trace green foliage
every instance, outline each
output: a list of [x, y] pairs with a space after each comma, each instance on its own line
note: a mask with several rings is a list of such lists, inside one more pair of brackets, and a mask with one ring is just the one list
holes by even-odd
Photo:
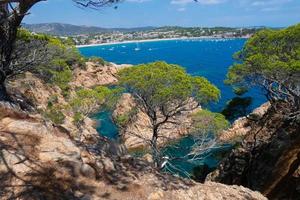
[[59, 108], [52, 106], [51, 107], [47, 109], [44, 113], [44, 116], [49, 119], [55, 124], [63, 124], [65, 119], [65, 117], [63, 113], [61, 112], [60, 108]]
[[236, 97], [232, 99], [226, 104], [226, 107], [222, 110], [222, 114], [229, 120], [232, 121], [240, 117], [245, 116], [251, 111], [250, 108], [250, 106], [252, 102], [252, 98], [250, 97]]
[[230, 125], [230, 124], [221, 113], [215, 113], [208, 110], [203, 109], [192, 115], [193, 120], [192, 127], [193, 127], [192, 132], [197, 135], [198, 134], [212, 133], [215, 135], [216, 135], [220, 134], [223, 130], [227, 129]]
[[68, 94], [69, 87], [69, 83], [72, 79], [72, 72], [67, 64], [64, 60], [58, 59], [57, 60], [53, 60], [52, 64], [54, 67], [55, 65], [57, 70], [50, 70], [51, 74], [53, 75], [52, 78], [52, 83], [58, 86], [62, 89], [64, 97], [65, 96]]
[[235, 94], [240, 96], [246, 93], [248, 90], [246, 87], [241, 87], [243, 86], [239, 87], [233, 87], [233, 91]]
[[[151, 152], [155, 166], [160, 166], [163, 161], [159, 148], [157, 146], [157, 140], [160, 136], [160, 127], [166, 123], [177, 123], [172, 120], [185, 111], [189, 111], [197, 108], [199, 104], [206, 104], [212, 101], [217, 101], [220, 95], [220, 91], [206, 79], [202, 77], [195, 77], [191, 76], [181, 67], [177, 65], [168, 64], [165, 62], [153, 62], [155, 63], [144, 64], [124, 69], [119, 72], [119, 84], [132, 94], [138, 108], [142, 110], [151, 120], [152, 135], [151, 140]], [[130, 118], [126, 115], [117, 117], [117, 122], [121, 125], [125, 124]], [[219, 122], [220, 117], [215, 117], [213, 122]], [[194, 99], [198, 104], [192, 103]]]
[[70, 102], [70, 106], [74, 113], [74, 122], [77, 124], [81, 121], [87, 116], [99, 110], [100, 106], [103, 104], [107, 101], [109, 101], [109, 99], [115, 91], [103, 86], [98, 86], [92, 89], [80, 89], [76, 91], [76, 95], [72, 98]]
[[[34, 34], [24, 29], [19, 29], [17, 35], [17, 40], [21, 40], [27, 42], [31, 42], [34, 40], [44, 41], [45, 45], [38, 48], [43, 48], [45, 52], [47, 52], [46, 56], [43, 59], [48, 61], [35, 66], [32, 69], [28, 70], [37, 75], [45, 81], [48, 82], [53, 79], [57, 79], [57, 77], [63, 76], [63, 79], [69, 77], [69, 71], [77, 67], [81, 67], [85, 66], [85, 59], [80, 54], [79, 50], [74, 46], [74, 42], [70, 39], [62, 39], [55, 37], [43, 34]], [[28, 49], [28, 51], [32, 51], [32, 49]], [[64, 70], [61, 70], [63, 66]]]
[[103, 66], [108, 63], [104, 60], [105, 59], [98, 57], [93, 57], [95, 56], [89, 58], [90, 63], [91, 62], [93, 62]]
[[264, 87], [267, 92], [270, 99], [276, 100], [280, 99], [299, 104], [300, 66], [300, 24], [281, 30], [262, 30], [249, 39], [242, 50], [234, 55], [238, 62], [229, 68], [226, 81], [224, 83], [231, 84], [238, 93], [243, 93], [254, 84]]
[[171, 103], [185, 101], [192, 97], [193, 97], [201, 103], [205, 104], [211, 101], [217, 101], [221, 92], [206, 79], [202, 77], [193, 77], [187, 74], [183, 68], [177, 65], [168, 64], [164, 62], [155, 62], [153, 63], [145, 64], [121, 70], [119, 74], [120, 78], [120, 85], [126, 88], [129, 92], [137, 94], [142, 97], [145, 98], [149, 105], [156, 107], [160, 107], [162, 106], [169, 107]]
[[94, 99], [99, 103], [104, 101], [105, 97], [109, 95], [111, 92], [112, 91], [108, 88], [104, 86], [98, 86], [92, 89], [81, 89], [76, 92], [77, 97], [83, 99]]
[[52, 56], [53, 58], [58, 59], [64, 60], [69, 66], [71, 66], [75, 64], [80, 66], [85, 64], [84, 63], [85, 59], [81, 55], [79, 51], [74, 45], [64, 41], [57, 38], [51, 37], [49, 40], [48, 47], [47, 45], [48, 51]]
[[17, 40], [19, 40], [28, 41], [28, 42], [32, 40], [44, 40], [49, 42], [50, 38], [50, 37], [44, 34], [34, 34], [25, 29], [21, 28], [19, 30], [18, 28], [17, 35]]
[[210, 83], [206, 78], [202, 77], [193, 77], [192, 80], [194, 87], [194, 95], [197, 100], [203, 104], [207, 104], [211, 101], [217, 102], [219, 100], [220, 96], [220, 90], [215, 86]]
[[51, 120], [54, 124], [63, 124], [65, 119], [65, 115], [60, 111], [63, 109], [62, 106], [58, 105], [58, 97], [57, 95], [53, 95], [49, 97], [48, 101], [47, 108], [43, 113], [44, 117]]
[[84, 119], [84, 116], [80, 113], [76, 112], [73, 117], [73, 121], [76, 126], [77, 124], [77, 126], [81, 124], [81, 123]]
[[127, 125], [130, 121], [130, 119], [131, 121], [136, 114], [137, 114], [138, 110], [137, 108], [132, 108], [130, 111], [125, 113], [121, 115], [118, 115], [114, 120], [116, 124], [120, 127], [123, 127]]
[[49, 97], [47, 107], [49, 108], [53, 107], [57, 102], [58, 104], [58, 96], [57, 95], [53, 95]]

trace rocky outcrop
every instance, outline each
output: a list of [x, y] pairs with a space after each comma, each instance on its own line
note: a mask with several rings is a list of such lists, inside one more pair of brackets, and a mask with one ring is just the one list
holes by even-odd
[[72, 85], [76, 87], [83, 87], [90, 88], [99, 85], [105, 85], [114, 84], [118, 81], [116, 77], [116, 74], [119, 69], [130, 66], [131, 65], [117, 65], [112, 63], [102, 66], [98, 64], [91, 62], [87, 62], [86, 65], [85, 69], [76, 68], [73, 73], [75, 75], [71, 84]]
[[252, 113], [245, 117], [242, 117], [238, 119], [232, 124], [231, 128], [228, 129], [224, 131], [220, 134], [218, 139], [222, 142], [228, 142], [230, 143], [237, 140], [240, 140], [249, 133], [250, 130], [251, 132], [251, 119], [254, 118], [261, 118], [266, 112], [270, 106], [270, 103], [269, 102], [262, 104], [262, 105], [254, 110], [253, 111]]
[[87, 62], [86, 65], [85, 69], [76, 68], [74, 71], [74, 78], [72, 84], [73, 85], [77, 87], [85, 87], [89, 88], [94, 86], [97, 85], [104, 85], [118, 82], [115, 76], [117, 69], [115, 66], [100, 66], [96, 64], [91, 62]]
[[[73, 112], [63, 108], [68, 106], [68, 99], [62, 95], [62, 91], [57, 85], [46, 83], [32, 73], [27, 72], [20, 78], [18, 78], [9, 82], [9, 91], [15, 96], [20, 96], [20, 101], [26, 100], [25, 104], [32, 104], [37, 114], [38, 115], [46, 112], [48, 108], [49, 102], [59, 106], [58, 109], [62, 112], [65, 117], [64, 122], [58, 125], [63, 129], [71, 133], [73, 137], [78, 137], [82, 140], [91, 140], [94, 136], [98, 134], [95, 128], [96, 124], [92, 119], [86, 118], [81, 125], [81, 130], [73, 123]], [[117, 82], [116, 74], [119, 69], [130, 66], [131, 65], [118, 65], [110, 63], [103, 66], [99, 64], [87, 61], [84, 69], [76, 67], [73, 73], [73, 78], [69, 85], [69, 95], [73, 96], [77, 87], [90, 88], [101, 85], [113, 84]]]
[[[39, 118], [34, 117], [28, 117], [28, 114], [8, 104], [0, 103], [1, 110], [9, 111], [0, 118], [0, 199], [28, 199], [37, 200], [41, 199], [58, 200], [63, 199], [76, 200], [80, 199], [85, 200], [112, 199], [133, 200], [131, 199], [152, 200], [160, 199], [171, 200], [180, 200], [184, 199], [193, 200], [203, 199], [208, 200], [228, 199], [235, 200], [251, 199], [256, 200], [267, 200], [260, 194], [239, 186], [227, 186], [222, 184], [209, 182], [202, 184], [198, 184], [191, 181], [178, 178], [168, 175], [159, 173], [144, 162], [127, 155], [120, 156], [111, 154], [104, 148], [100, 148], [106, 145], [98, 145], [99, 151], [92, 151], [88, 145], [75, 141], [65, 132]], [[98, 138], [98, 144], [107, 144]]]
[[249, 122], [250, 129], [246, 134], [240, 146], [232, 151], [221, 163], [216, 171], [209, 175], [207, 179], [227, 184], [233, 184], [242, 185], [249, 188], [260, 191], [271, 199], [299, 199], [300, 195], [300, 179], [299, 175], [300, 159], [300, 124], [296, 121], [292, 121], [285, 117], [290, 108], [282, 103], [278, 103], [269, 108], [265, 115]]
[[[152, 132], [150, 119], [145, 113], [140, 110], [137, 110], [135, 116], [128, 116], [132, 118], [124, 125], [120, 130], [125, 146], [129, 149], [137, 149], [146, 147], [148, 145], [146, 141], [150, 140], [152, 136]], [[197, 108], [189, 111], [183, 112], [179, 115], [173, 118], [172, 121], [177, 123], [167, 123], [160, 127], [160, 135], [163, 135], [158, 140], [158, 144], [161, 145], [165, 144], [173, 140], [178, 139], [188, 134], [192, 123], [191, 114], [199, 110], [201, 108]], [[114, 111], [113, 116], [115, 119], [119, 116], [125, 115], [131, 112], [135, 105], [134, 99], [130, 94], [126, 93], [121, 98]], [[191, 104], [186, 106], [191, 108], [195, 107], [195, 102], [191, 102]]]
[[34, 104], [37, 110], [42, 110], [46, 109], [50, 98], [55, 96], [57, 99], [58, 104], [65, 105], [66, 103], [65, 99], [64, 98], [61, 94], [61, 90], [58, 86], [47, 84], [46, 84], [40, 79], [31, 73], [27, 72], [20, 78], [13, 80], [9, 82], [8, 89], [11, 93], [18, 94], [22, 95], [24, 98], [28, 100]]

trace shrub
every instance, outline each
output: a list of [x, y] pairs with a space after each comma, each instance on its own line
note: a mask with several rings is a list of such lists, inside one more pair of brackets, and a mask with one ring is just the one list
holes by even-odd
[[117, 126], [122, 127], [126, 126], [135, 115], [136, 117], [136, 115], [138, 111], [138, 109], [136, 108], [132, 108], [130, 111], [121, 115], [116, 116], [114, 120], [117, 125]]
[[84, 116], [80, 113], [76, 112], [73, 117], [73, 121], [76, 126], [79, 126], [82, 122], [84, 120]]
[[74, 123], [77, 125], [87, 116], [94, 113], [98, 110], [99, 110], [101, 105], [104, 104], [107, 99], [111, 96], [112, 92], [113, 91], [108, 88], [103, 86], [98, 86], [92, 89], [79, 89], [76, 93], [76, 94], [70, 102], [70, 106], [72, 110], [74, 113]]
[[103, 66], [107, 64], [107, 62], [103, 59], [99, 57], [92, 57], [88, 59], [90, 60], [88, 61], [96, 63]]
[[53, 73], [52, 79], [52, 83], [56, 85], [62, 89], [64, 97], [65, 96], [67, 96], [69, 88], [69, 83], [72, 79], [72, 72], [67, 64], [64, 60], [59, 59], [53, 61], [53, 65], [55, 65], [57, 69], [55, 72], [55, 70], [51, 70], [52, 75]]
[[63, 124], [65, 119], [65, 118], [64, 114], [60, 111], [61, 110], [54, 107], [51, 107], [51, 108], [44, 112], [44, 117], [46, 117], [46, 118], [51, 120], [54, 124]]

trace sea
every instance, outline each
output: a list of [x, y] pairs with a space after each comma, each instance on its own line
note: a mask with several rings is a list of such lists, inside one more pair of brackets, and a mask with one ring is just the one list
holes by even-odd
[[[246, 114], [263, 103], [267, 101], [264, 94], [263, 90], [259, 88], [253, 88], [242, 96], [238, 97], [232, 90], [231, 86], [224, 84], [229, 67], [236, 62], [233, 58], [234, 53], [241, 50], [248, 39], [213, 39], [193, 39], [171, 40], [144, 42], [137, 42], [118, 44], [83, 47], [78, 49], [84, 57], [89, 57], [96, 56], [101, 57], [107, 61], [119, 64], [130, 64], [135, 65], [157, 61], [165, 61], [173, 64], [177, 64], [185, 68], [188, 73], [193, 76], [204, 76], [221, 90], [221, 98], [219, 102], [208, 105], [208, 109], [215, 112], [222, 112], [227, 106], [229, 101], [237, 98], [249, 100], [246, 108], [241, 108]], [[206, 152], [202, 159], [199, 159], [197, 163], [183, 162], [182, 160], [172, 161], [173, 168], [169, 170], [173, 173], [177, 173], [182, 176], [189, 176], [194, 173], [197, 166], [206, 165], [210, 168], [216, 167], [222, 157], [220, 152], [215, 149], [210, 152]], [[93, 116], [99, 123], [97, 130], [104, 136], [114, 139], [118, 136], [118, 130], [111, 119], [111, 111], [102, 111]], [[175, 153], [178, 157], [183, 157], [190, 151], [194, 144], [192, 138], [186, 137], [176, 142], [176, 145], [172, 144], [168, 146], [164, 149], [164, 153], [168, 156], [174, 156]], [[230, 145], [225, 145], [219, 148], [219, 151], [230, 150]], [[232, 122], [240, 115], [237, 115], [229, 120]], [[179, 150], [180, 146], [183, 149]]]

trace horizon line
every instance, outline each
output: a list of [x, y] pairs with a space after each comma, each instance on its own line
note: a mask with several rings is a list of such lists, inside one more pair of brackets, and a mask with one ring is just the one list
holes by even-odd
[[154, 28], [175, 27], [186, 28], [253, 28], [257, 27], [268, 28], [285, 28], [289, 26], [276, 26], [258, 25], [240, 26], [213, 26], [215, 25], [209, 26], [193, 26], [175, 25], [171, 25], [153, 26], [149, 25], [130, 27], [110, 27], [91, 25], [79, 24], [75, 24], [59, 22], [43, 22], [41, 23], [23, 23], [20, 25], [24, 24], [29, 25], [34, 25], [53, 24], [60, 24], [76, 26], [80, 26], [91, 27], [107, 29], [128, 29], [141, 28], [145, 28], [149, 27]]

